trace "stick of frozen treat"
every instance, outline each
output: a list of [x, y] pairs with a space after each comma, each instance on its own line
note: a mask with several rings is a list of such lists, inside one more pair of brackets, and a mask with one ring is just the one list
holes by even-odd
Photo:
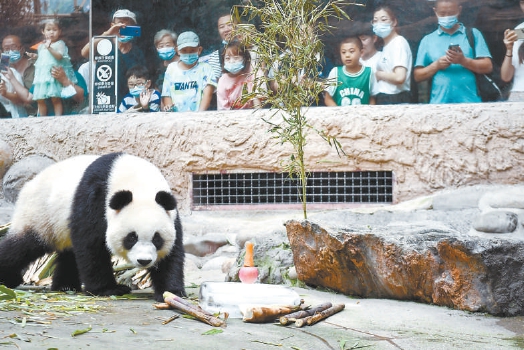
[[306, 318], [298, 319], [295, 323], [295, 325], [300, 328], [307, 324], [308, 325], [312, 325], [337, 313], [341, 311], [345, 308], [345, 304], [337, 304], [323, 311], [312, 316], [304, 317]]
[[214, 327], [226, 327], [226, 322], [223, 320], [216, 317], [202, 309], [193, 305], [189, 303], [185, 300], [169, 292], [164, 292], [163, 296], [166, 303], [174, 308], [194, 317], [197, 319]]
[[283, 325], [287, 325], [298, 320], [309, 316], [312, 316], [329, 308], [332, 307], [332, 303], [328, 302], [327, 302], [305, 310], [296, 311], [296, 312], [282, 316], [279, 318], [279, 322]]

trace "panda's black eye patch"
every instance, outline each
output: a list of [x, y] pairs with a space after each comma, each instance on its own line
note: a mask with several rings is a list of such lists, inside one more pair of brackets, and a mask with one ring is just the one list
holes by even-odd
[[137, 232], [131, 232], [127, 234], [123, 241], [124, 248], [127, 250], [129, 250], [136, 244], [138, 240], [138, 235], [135, 233]]
[[120, 210], [122, 209], [130, 203], [132, 202], [133, 197], [132, 192], [126, 190], [122, 190], [115, 193], [110, 200], [109, 205], [110, 208], [114, 210]]
[[158, 232], [155, 232], [154, 236], [152, 240], [153, 245], [155, 246], [157, 250], [160, 250], [164, 244], [164, 240]]

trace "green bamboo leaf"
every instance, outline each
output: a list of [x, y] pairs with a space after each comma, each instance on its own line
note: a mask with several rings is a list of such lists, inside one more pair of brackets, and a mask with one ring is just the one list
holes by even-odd
[[213, 335], [223, 333], [223, 330], [222, 329], [218, 329], [214, 328], [212, 329], [207, 331], [201, 334], [204, 335]]
[[79, 335], [84, 334], [92, 330], [92, 328], [90, 325], [88, 328], [76, 330], [71, 333], [71, 336], [74, 337]]
[[17, 296], [15, 291], [3, 285], [0, 285], [0, 300], [11, 300], [16, 299], [16, 295]]

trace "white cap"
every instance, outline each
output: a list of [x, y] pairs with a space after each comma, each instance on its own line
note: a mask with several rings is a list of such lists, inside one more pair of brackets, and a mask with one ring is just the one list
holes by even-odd
[[130, 18], [134, 21], [135, 25], [137, 22], [135, 13], [132, 12], [126, 9], [120, 9], [115, 12], [113, 16], [113, 20], [116, 18]]
[[178, 51], [186, 47], [198, 47], [199, 45], [199, 38], [197, 34], [191, 31], [181, 33], [178, 37], [177, 42]]

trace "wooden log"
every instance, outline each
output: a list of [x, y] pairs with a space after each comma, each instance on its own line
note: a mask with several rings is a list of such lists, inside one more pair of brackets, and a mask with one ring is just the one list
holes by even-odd
[[199, 320], [214, 327], [226, 327], [226, 322], [223, 320], [216, 317], [202, 309], [193, 305], [189, 303], [185, 300], [169, 292], [164, 292], [163, 296], [165, 302], [174, 308], [194, 317]]
[[295, 323], [295, 325], [300, 328], [307, 324], [308, 325], [312, 325], [337, 313], [341, 311], [345, 308], [345, 304], [337, 304], [323, 311], [312, 316], [304, 317], [306, 318], [298, 319]]
[[286, 315], [280, 317], [279, 320], [282, 325], [286, 325], [297, 321], [295, 320], [314, 315], [315, 314], [323, 311], [331, 307], [332, 307], [332, 303], [328, 302], [327, 302], [308, 309], [306, 310], [302, 310]]

